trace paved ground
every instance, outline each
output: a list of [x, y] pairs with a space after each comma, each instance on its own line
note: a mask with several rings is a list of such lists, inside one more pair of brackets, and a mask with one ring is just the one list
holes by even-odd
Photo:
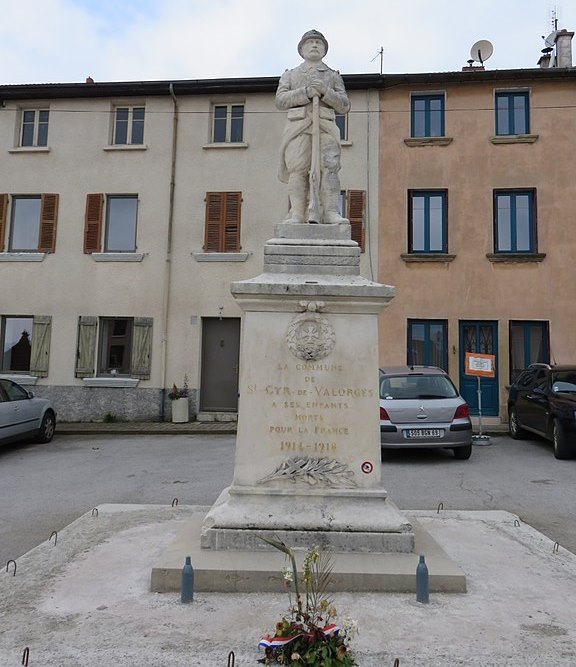
[[[255, 665], [259, 655], [256, 647], [261, 634], [272, 630], [277, 619], [286, 611], [287, 598], [273, 594], [229, 595], [198, 593], [193, 604], [181, 605], [178, 594], [153, 594], [149, 592], [150, 566], [188, 517], [207, 508], [181, 507], [101, 505], [97, 514], [90, 512], [35, 549], [18, 559], [16, 576], [12, 575], [13, 566], [0, 574], [0, 665], [19, 665], [27, 647], [30, 667], [214, 667]], [[576, 630], [572, 605], [576, 594], [576, 557], [521, 522], [506, 512], [439, 512], [411, 512], [464, 569], [468, 579], [468, 594], [433, 595], [428, 606], [417, 603], [412, 594], [334, 594], [341, 619], [348, 616], [358, 621], [360, 633], [353, 643], [359, 667], [391, 667], [398, 657], [400, 666], [437, 667], [526, 667], [532, 665], [573, 666], [576, 662]], [[285, 564], [279, 553], [279, 569]], [[227, 658], [234, 651], [234, 664]]]

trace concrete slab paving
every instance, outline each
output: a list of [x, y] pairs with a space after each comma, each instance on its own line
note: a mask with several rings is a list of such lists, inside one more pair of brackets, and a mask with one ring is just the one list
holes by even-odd
[[[271, 631], [288, 606], [284, 595], [273, 593], [224, 594], [220, 593], [196, 593], [194, 603], [182, 606], [177, 593], [150, 593], [151, 566], [188, 521], [206, 508], [139, 505], [101, 505], [19, 559], [15, 577], [12, 566], [0, 572], [0, 666], [20, 665], [25, 647], [29, 648], [29, 667], [141, 667], [226, 666], [230, 650], [235, 652], [235, 666], [254, 665], [259, 656], [256, 646], [262, 633]], [[572, 666], [576, 664], [576, 630], [572, 603], [576, 596], [576, 557], [507, 512], [409, 512], [407, 517], [417, 519], [467, 574], [467, 594], [433, 593], [428, 606], [417, 603], [413, 594], [391, 593], [336, 593], [335, 600], [340, 616], [357, 619], [360, 633], [353, 643], [359, 667], [391, 667], [397, 657], [401, 666], [507, 666], [552, 665]], [[278, 554], [278, 568], [284, 565], [282, 554]]]

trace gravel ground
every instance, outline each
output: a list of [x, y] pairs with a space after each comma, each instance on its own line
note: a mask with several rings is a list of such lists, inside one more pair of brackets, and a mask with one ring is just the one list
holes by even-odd
[[[157, 667], [226, 667], [230, 650], [235, 652], [235, 667], [256, 665], [258, 640], [286, 610], [287, 598], [273, 594], [196, 594], [193, 604], [181, 605], [179, 595], [149, 593], [150, 567], [188, 518], [207, 508], [136, 505], [101, 505], [97, 515], [86, 514], [58, 534], [18, 559], [16, 576], [12, 576], [13, 566], [0, 574], [0, 666], [20, 665], [25, 648], [29, 648], [29, 667]], [[397, 657], [401, 666], [524, 666], [549, 664], [571, 666], [576, 665], [576, 632], [572, 605], [576, 592], [576, 557], [506, 512], [411, 512], [406, 515], [416, 517], [467, 573], [468, 594], [433, 594], [428, 605], [418, 604], [412, 594], [335, 594], [335, 603], [341, 615], [357, 619], [360, 633], [353, 644], [359, 667], [391, 667]], [[285, 564], [279, 554], [279, 569]]]

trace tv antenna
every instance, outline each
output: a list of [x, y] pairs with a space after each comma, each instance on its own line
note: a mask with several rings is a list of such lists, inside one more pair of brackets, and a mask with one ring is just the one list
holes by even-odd
[[379, 52], [372, 58], [370, 62], [373, 62], [379, 55], [380, 59], [380, 73], [382, 76], [383, 70], [383, 55], [384, 49], [383, 51], [383, 46], [381, 46]]
[[482, 66], [485, 61], [489, 59], [493, 53], [493, 46], [490, 41], [486, 40], [479, 40], [471, 47], [470, 56], [472, 62], [479, 62]]

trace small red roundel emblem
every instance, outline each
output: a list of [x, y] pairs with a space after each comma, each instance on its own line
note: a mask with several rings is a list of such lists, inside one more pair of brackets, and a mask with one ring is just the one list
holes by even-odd
[[372, 462], [368, 461], [366, 461], [362, 463], [361, 468], [362, 472], [366, 474], [369, 474], [373, 472], [373, 466]]

